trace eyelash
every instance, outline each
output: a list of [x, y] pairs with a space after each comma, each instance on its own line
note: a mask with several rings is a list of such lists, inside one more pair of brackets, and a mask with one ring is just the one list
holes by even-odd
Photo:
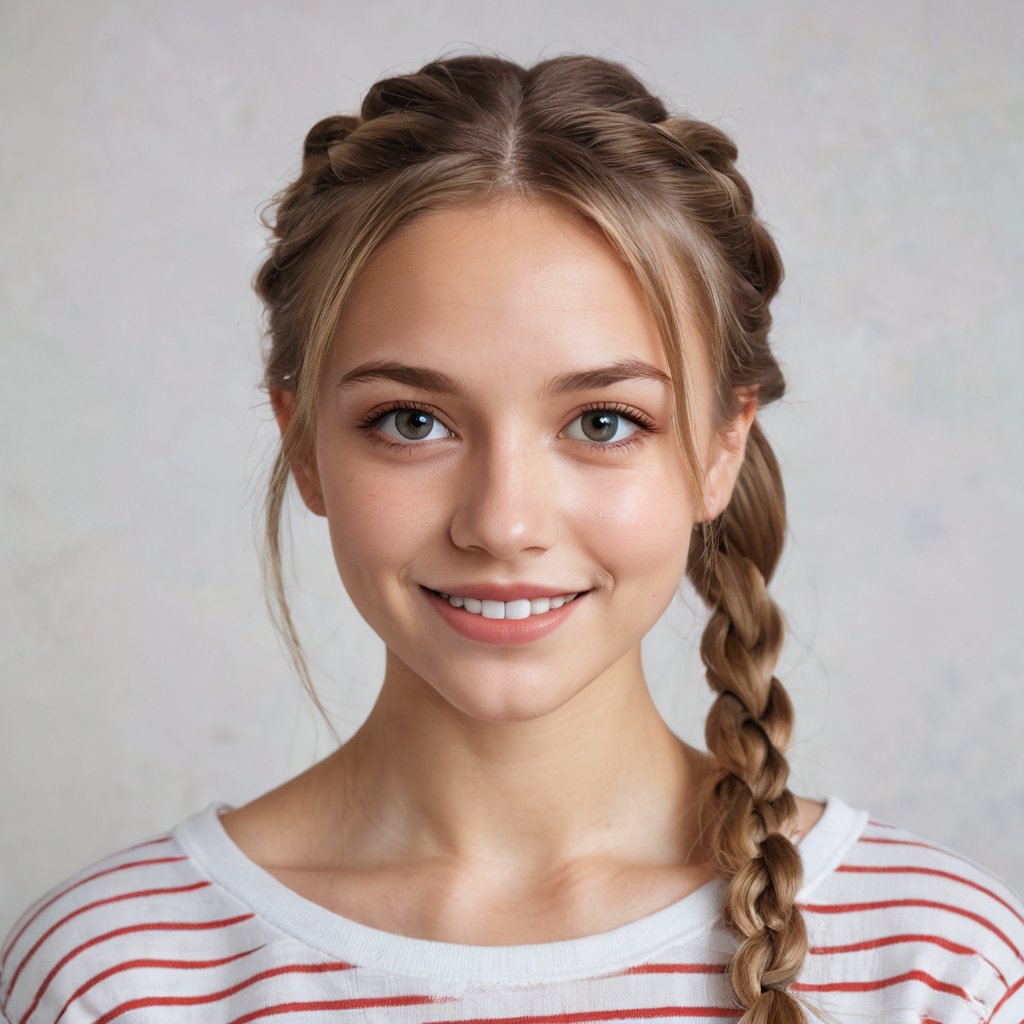
[[[657, 432], [654, 422], [644, 414], [633, 408], [616, 402], [606, 403], [594, 402], [580, 409], [573, 420], [593, 411], [610, 411], [622, 416], [639, 428], [623, 440], [609, 444], [598, 442], [580, 442], [595, 450], [614, 453], [624, 451], [644, 442], [647, 436]], [[437, 418], [441, 422], [434, 408], [428, 405], [411, 401], [393, 403], [373, 411], [364, 419], [358, 423], [359, 428], [367, 432], [368, 438], [374, 443], [395, 451], [409, 452], [421, 446], [420, 442], [401, 443], [373, 432], [384, 418], [392, 412], [403, 410], [419, 411]]]

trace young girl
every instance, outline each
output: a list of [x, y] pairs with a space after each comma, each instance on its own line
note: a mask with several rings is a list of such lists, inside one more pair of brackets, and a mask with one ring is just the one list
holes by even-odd
[[[1017, 1024], [1024, 1018], [1024, 904], [999, 880], [964, 858], [829, 797], [822, 805], [786, 788], [792, 706], [773, 670], [783, 642], [782, 617], [766, 591], [782, 547], [786, 521], [779, 469], [756, 416], [785, 386], [767, 339], [782, 267], [723, 132], [670, 112], [623, 66], [590, 57], [559, 57], [525, 69], [499, 58], [451, 58], [372, 86], [357, 117], [328, 117], [308, 133], [301, 175], [278, 199], [273, 247], [255, 282], [270, 323], [265, 381], [283, 438], [267, 497], [268, 575], [278, 620], [304, 682], [311, 685], [283, 592], [278, 530], [290, 478], [313, 514], [326, 518], [340, 576], [355, 605], [387, 646], [380, 698], [355, 736], [307, 772], [237, 810], [215, 803], [167, 832], [88, 867], [30, 906], [2, 946], [0, 1003], [9, 1022], [333, 1020], [374, 1022], [700, 1020], [786, 1023], [821, 1020]], [[672, 600], [685, 572], [711, 609], [700, 651], [716, 698], [706, 725], [706, 754], [678, 740], [657, 713], [641, 670], [640, 642]]]

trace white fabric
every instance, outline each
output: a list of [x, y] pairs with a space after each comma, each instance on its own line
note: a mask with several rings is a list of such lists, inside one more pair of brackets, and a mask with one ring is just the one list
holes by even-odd
[[[353, 1021], [392, 1024], [513, 1018], [526, 1024], [630, 1019], [720, 1021], [740, 1018], [724, 971], [737, 945], [720, 921], [725, 883], [715, 880], [668, 907], [605, 933], [559, 942], [512, 946], [472, 946], [417, 939], [381, 931], [334, 914], [294, 893], [246, 857], [227, 835], [217, 815], [226, 805], [212, 804], [171, 831], [87, 867], [32, 905], [8, 936], [0, 956], [0, 1005], [11, 1022], [182, 1021]], [[823, 816], [798, 845], [806, 876], [799, 897], [812, 946], [794, 991], [840, 1022], [1023, 1024], [1024, 1018], [1024, 903], [1004, 883], [950, 850], [879, 822], [830, 795]]]

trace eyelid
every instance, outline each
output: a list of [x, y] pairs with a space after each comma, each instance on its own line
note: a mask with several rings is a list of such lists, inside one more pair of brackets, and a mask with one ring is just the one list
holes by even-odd
[[635, 407], [618, 401], [592, 401], [579, 408], [574, 415], [578, 416], [588, 411], [601, 410], [612, 411], [633, 420], [646, 427], [653, 428], [655, 424], [649, 415]]
[[390, 413], [403, 410], [421, 411], [435, 417], [439, 422], [443, 422], [443, 418], [434, 406], [429, 403], [416, 400], [391, 401], [375, 407], [359, 420], [360, 425], [372, 425]]

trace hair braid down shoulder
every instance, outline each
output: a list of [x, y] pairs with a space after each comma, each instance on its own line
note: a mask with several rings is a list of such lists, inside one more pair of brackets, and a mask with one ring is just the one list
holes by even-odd
[[790, 741], [793, 719], [792, 703], [773, 671], [785, 637], [781, 613], [766, 590], [781, 551], [785, 527], [782, 486], [777, 463], [761, 431], [754, 426], [733, 500], [719, 519], [694, 538], [687, 574], [711, 609], [700, 647], [709, 684], [718, 695], [710, 710], [705, 727], [706, 746], [718, 764], [705, 811], [717, 867], [728, 883], [724, 923], [741, 940], [729, 974], [740, 1001], [749, 1008], [744, 1022], [799, 1022], [805, 1019], [796, 1001], [786, 991], [800, 972], [808, 947], [806, 929], [795, 899], [804, 878], [800, 856], [789, 837], [797, 819], [796, 801], [787, 787], [788, 766], [783, 752]]

